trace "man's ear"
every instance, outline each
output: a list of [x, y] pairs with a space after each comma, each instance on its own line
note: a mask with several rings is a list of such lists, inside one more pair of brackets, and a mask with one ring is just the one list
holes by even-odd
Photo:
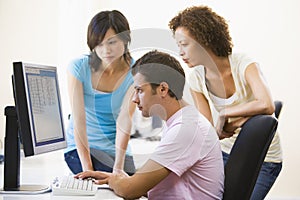
[[163, 97], [165, 97], [168, 93], [169, 87], [167, 83], [165, 82], [161, 82], [159, 88], [159, 94]]

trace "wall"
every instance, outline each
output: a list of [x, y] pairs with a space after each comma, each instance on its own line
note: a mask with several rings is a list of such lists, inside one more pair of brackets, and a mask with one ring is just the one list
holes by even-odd
[[[210, 6], [218, 13], [228, 20], [231, 33], [235, 46], [235, 50], [246, 52], [258, 60], [267, 79], [274, 98], [282, 100], [284, 104], [279, 125], [284, 156], [284, 164], [282, 172], [268, 196], [269, 198], [282, 197], [296, 199], [300, 199], [299, 182], [300, 174], [299, 170], [300, 164], [299, 144], [300, 136], [297, 126], [299, 122], [298, 112], [299, 114], [298, 100], [300, 96], [295, 90], [300, 87], [300, 80], [297, 76], [299, 72], [298, 65], [298, 55], [300, 51], [300, 14], [298, 10], [300, 2], [296, 0], [288, 0], [284, 1], [276, 0], [270, 1], [249, 0], [237, 1], [230, 0], [224, 1], [211, 0], [203, 1], [179, 1], [175, 3], [171, 0], [160, 1], [156, 0], [149, 1], [117, 0], [108, 1], [100, 0], [66, 0], [62, 1], [56, 0], [0, 0], [0, 45], [0, 63], [1, 69], [0, 78], [1, 82], [0, 87], [1, 94], [0, 103], [0, 109], [13, 104], [11, 83], [12, 61], [23, 61], [44, 64], [56, 65], [59, 70], [60, 83], [64, 110], [68, 113], [68, 102], [66, 94], [65, 69], [68, 62], [73, 58], [88, 51], [86, 44], [86, 31], [88, 23], [92, 16], [101, 10], [112, 9], [118, 9], [123, 12], [130, 22], [133, 33], [138, 33], [138, 36], [143, 36], [139, 30], [144, 30], [144, 40], [156, 43], [152, 47], [164, 48], [176, 56], [176, 45], [165, 41], [165, 34], [163, 39], [150, 33], [158, 33], [169, 34], [167, 25], [169, 20], [179, 11], [190, 5], [206, 4]], [[142, 52], [150, 47], [140, 43], [132, 49], [137, 57]], [[0, 138], [4, 139], [5, 121], [3, 114], [0, 114]], [[171, 45], [166, 48], [165, 44]]]
[[13, 105], [13, 97], [11, 80], [12, 70], [12, 62], [21, 61], [57, 65], [57, 59], [58, 55], [57, 51], [58, 47], [58, 16], [57, 1], [18, 1], [14, 0], [10, 1], [0, 0], [0, 25], [1, 29], [0, 34], [0, 42], [1, 46], [0, 51], [0, 60], [1, 72], [0, 76], [1, 84], [1, 90], [0, 107], [1, 111], [0, 120], [0, 136], [3, 137], [5, 129], [4, 107], [8, 105]]

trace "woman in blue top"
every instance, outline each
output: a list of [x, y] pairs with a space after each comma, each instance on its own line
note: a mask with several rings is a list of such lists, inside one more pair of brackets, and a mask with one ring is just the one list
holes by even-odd
[[131, 125], [131, 116], [135, 108], [134, 104], [127, 100], [133, 81], [130, 71], [133, 60], [128, 50], [128, 45], [131, 41], [129, 24], [124, 15], [118, 11], [114, 10], [112, 11], [104, 11], [99, 13], [93, 17], [88, 27], [87, 40], [91, 53], [74, 60], [68, 67], [68, 89], [72, 113], [67, 131], [68, 147], [65, 152], [65, 160], [71, 170], [74, 174], [88, 170], [97, 170], [111, 172], [125, 170], [128, 174], [133, 174], [135, 170], [132, 154], [130, 156], [130, 151], [126, 151], [130, 135]]

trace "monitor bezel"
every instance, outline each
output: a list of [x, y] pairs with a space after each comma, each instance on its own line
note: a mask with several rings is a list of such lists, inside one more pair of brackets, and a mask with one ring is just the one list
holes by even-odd
[[[20, 131], [19, 132], [22, 142], [25, 156], [30, 156], [49, 152], [65, 148], [67, 147], [66, 136], [64, 126], [63, 116], [59, 86], [59, 82], [57, 74], [57, 68], [53, 66], [44, 65], [28, 63], [18, 62], [13, 63], [14, 68], [13, 79], [15, 102], [17, 113], [19, 124]], [[36, 133], [35, 129], [30, 97], [27, 77], [26, 68], [30, 68], [43, 69], [47, 70], [47, 69], [55, 71], [56, 91], [58, 100], [58, 106], [61, 126], [62, 134], [62, 138], [61, 138], [47, 142], [42, 143], [42, 145], [36, 142]]]

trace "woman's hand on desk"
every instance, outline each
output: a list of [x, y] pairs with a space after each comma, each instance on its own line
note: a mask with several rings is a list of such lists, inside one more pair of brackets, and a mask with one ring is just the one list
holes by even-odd
[[83, 179], [92, 178], [95, 184], [100, 184], [98, 185], [104, 184], [108, 184], [108, 180], [112, 175], [112, 173], [99, 171], [92, 171], [88, 170], [88, 171], [81, 172], [75, 175], [74, 177], [77, 178]]

